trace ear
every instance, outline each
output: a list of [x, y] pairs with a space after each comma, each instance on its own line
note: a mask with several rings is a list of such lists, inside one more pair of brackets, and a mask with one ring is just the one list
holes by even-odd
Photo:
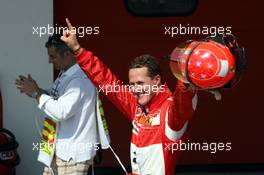
[[69, 51], [65, 51], [64, 53], [64, 57], [68, 57], [72, 55], [71, 54]]
[[155, 75], [153, 79], [157, 85], [160, 85], [161, 83], [161, 76], [160, 75], [156, 75], [156, 77]]
[[63, 55], [65, 59], [66, 58], [72, 58], [73, 56], [73, 54], [69, 51], [65, 51]]

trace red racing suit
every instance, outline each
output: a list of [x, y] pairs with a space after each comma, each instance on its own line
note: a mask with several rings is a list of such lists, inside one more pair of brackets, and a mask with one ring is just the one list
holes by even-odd
[[121, 90], [123, 83], [102, 63], [98, 57], [94, 56], [92, 52], [82, 49], [77, 57], [77, 62], [93, 83], [100, 88], [99, 91], [104, 93], [107, 97], [132, 123], [132, 132], [130, 152], [132, 170], [133, 174], [146, 175], [174, 175], [175, 165], [180, 153], [175, 144], [182, 142], [186, 136], [186, 132], [189, 127], [192, 114], [196, 106], [197, 100], [197, 96], [194, 92], [188, 91], [182, 82], [178, 81], [175, 92], [172, 94], [165, 84], [165, 91], [157, 93], [146, 106], [140, 106], [137, 102], [137, 97], [125, 89]]

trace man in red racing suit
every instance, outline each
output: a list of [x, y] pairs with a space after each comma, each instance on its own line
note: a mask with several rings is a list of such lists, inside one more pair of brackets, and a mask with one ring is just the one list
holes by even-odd
[[[175, 144], [178, 144], [186, 139], [186, 132], [189, 127], [192, 114], [196, 106], [198, 96], [180, 81], [177, 82], [176, 88], [173, 94], [165, 84], [161, 85], [159, 79], [159, 75], [151, 76], [150, 71], [151, 67], [146, 66], [138, 67], [138, 65], [129, 69], [129, 79], [130, 85], [138, 87], [141, 84], [152, 84], [158, 82], [158, 91], [154, 93], [148, 94], [149, 96], [145, 97], [146, 94], [139, 94], [132, 91], [126, 86], [124, 87], [123, 83], [91, 52], [81, 48], [74, 33], [65, 32], [61, 39], [76, 53], [77, 61], [80, 66], [94, 84], [98, 87], [100, 92], [104, 93], [107, 97], [132, 123], [133, 128], [132, 131], [130, 153], [132, 169], [133, 174], [144, 175], [173, 175], [174, 173], [176, 161], [179, 157], [180, 152]], [[136, 60], [152, 60], [144, 57], [151, 57], [146, 55]], [[150, 80], [144, 82], [144, 78], [140, 80], [137, 80], [145, 76]], [[71, 25], [67, 19], [66, 21], [70, 30], [71, 30]], [[146, 103], [142, 102], [147, 98]]]

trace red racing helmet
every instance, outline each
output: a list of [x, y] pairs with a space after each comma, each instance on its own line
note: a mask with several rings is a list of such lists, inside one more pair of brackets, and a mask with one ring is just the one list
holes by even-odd
[[197, 87], [201, 89], [213, 89], [225, 87], [225, 88], [229, 88], [235, 85], [238, 81], [236, 74], [240, 72], [245, 69], [246, 65], [244, 49], [239, 47], [234, 36], [230, 35], [231, 36], [224, 36], [208, 37], [200, 41], [196, 41], [190, 40], [176, 47], [173, 51], [170, 56], [170, 67], [172, 72], [176, 78], [186, 83], [190, 83]]

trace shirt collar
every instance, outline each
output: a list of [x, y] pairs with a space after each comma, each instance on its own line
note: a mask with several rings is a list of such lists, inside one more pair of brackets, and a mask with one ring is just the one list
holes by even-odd
[[67, 76], [71, 76], [79, 70], [80, 68], [78, 64], [75, 64], [72, 66], [64, 72], [61, 73], [61, 77]]

